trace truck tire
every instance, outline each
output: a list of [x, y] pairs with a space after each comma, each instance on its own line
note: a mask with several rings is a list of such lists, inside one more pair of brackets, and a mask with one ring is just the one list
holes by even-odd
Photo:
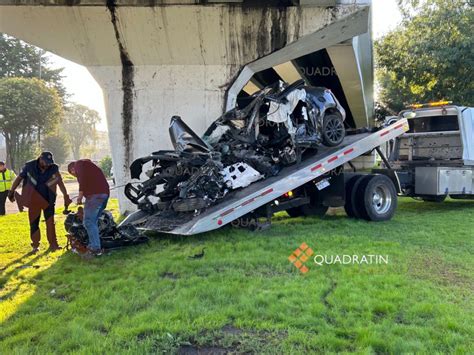
[[391, 179], [384, 175], [369, 175], [360, 180], [360, 183], [355, 187], [356, 205], [358, 207], [356, 211], [360, 216], [360, 217], [369, 221], [383, 221], [390, 220], [394, 215], [397, 205], [397, 194], [396, 189]]
[[355, 218], [354, 207], [355, 207], [353, 202], [354, 200], [352, 197], [353, 192], [355, 184], [359, 179], [360, 178], [365, 177], [361, 175], [355, 175], [350, 178], [347, 182], [345, 188], [346, 192], [345, 197], [345, 203], [344, 208], [346, 213], [348, 217], [353, 218]]
[[331, 147], [338, 146], [343, 140], [345, 136], [345, 130], [343, 118], [339, 114], [333, 113], [329, 113], [324, 116], [323, 120], [322, 129], [322, 133], [323, 141], [324, 145]]
[[355, 218], [360, 219], [365, 219], [364, 209], [363, 202], [363, 195], [364, 187], [367, 183], [375, 175], [361, 175], [354, 184], [351, 194], [351, 201], [353, 213]]

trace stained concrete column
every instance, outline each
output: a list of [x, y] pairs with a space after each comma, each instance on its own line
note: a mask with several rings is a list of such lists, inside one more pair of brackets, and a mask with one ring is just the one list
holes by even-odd
[[[194, 131], [202, 133], [222, 112], [225, 92], [220, 88], [225, 85], [232, 72], [233, 66], [219, 65], [206, 66], [202, 65], [180, 65], [158, 66], [148, 65], [134, 67], [133, 94], [133, 102], [130, 121], [115, 119], [123, 116], [123, 95], [121, 67], [89, 67], [88, 69], [103, 89], [106, 107], [109, 135], [112, 146], [114, 169], [123, 173], [116, 173], [116, 182], [119, 186], [129, 181], [128, 168], [131, 162], [138, 157], [147, 155], [154, 151], [168, 149], [173, 149], [168, 134], [169, 119], [174, 115], [180, 115]], [[129, 209], [133, 207], [127, 203], [123, 195], [123, 189], [118, 189], [123, 208]]]

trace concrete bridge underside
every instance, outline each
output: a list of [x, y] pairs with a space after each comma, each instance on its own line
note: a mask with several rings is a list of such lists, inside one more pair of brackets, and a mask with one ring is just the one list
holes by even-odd
[[[168, 133], [168, 123], [171, 115], [179, 115], [199, 134], [227, 108], [233, 107], [241, 94], [251, 86], [262, 86], [262, 72], [271, 70], [284, 79], [301, 77], [314, 85], [318, 80], [311, 81], [308, 74], [297, 65], [299, 58], [314, 58], [315, 53], [324, 53], [335, 72], [335, 77], [353, 126], [365, 126], [373, 119], [372, 76], [372, 59], [370, 29], [370, 1], [350, 1], [308, 0], [304, 3], [287, 6], [264, 6], [260, 4], [206, 2], [206, 4], [189, 4], [185, 1], [152, 2], [108, 1], [22, 1], [0, 0], [0, 31], [52, 52], [87, 67], [103, 90], [115, 173], [118, 185], [129, 181], [128, 165], [136, 158], [157, 150], [171, 148]], [[131, 208], [120, 192], [119, 196], [122, 212]], [[333, 82], [326, 80], [322, 86], [331, 86]]]

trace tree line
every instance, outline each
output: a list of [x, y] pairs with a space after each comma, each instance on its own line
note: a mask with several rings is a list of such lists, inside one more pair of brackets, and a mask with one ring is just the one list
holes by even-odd
[[86, 142], [95, 139], [96, 126], [100, 119], [98, 113], [85, 106], [70, 102], [67, 92], [62, 83], [62, 74], [63, 68], [53, 69], [44, 51], [36, 47], [4, 34], [0, 34], [0, 132], [5, 138], [7, 157], [7, 163], [12, 169], [17, 170], [27, 161], [34, 158], [40, 150], [48, 150], [53, 152], [56, 161], [60, 164], [64, 163], [71, 152], [74, 159], [80, 159], [81, 150]]
[[379, 91], [376, 113], [383, 117], [387, 114], [396, 114], [410, 104], [447, 100], [459, 105], [474, 106], [474, 2], [467, 0], [398, 0], [403, 19], [399, 26], [375, 43], [376, 80]]

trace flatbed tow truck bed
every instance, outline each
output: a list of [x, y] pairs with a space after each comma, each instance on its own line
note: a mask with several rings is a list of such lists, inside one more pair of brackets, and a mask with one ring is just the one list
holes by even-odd
[[346, 136], [343, 142], [336, 147], [330, 147], [322, 146], [318, 149], [318, 153], [305, 159], [297, 164], [283, 168], [278, 175], [254, 183], [245, 188], [240, 189], [230, 193], [216, 204], [198, 214], [190, 213], [171, 214], [164, 212], [160, 212], [150, 215], [142, 211], [137, 211], [126, 218], [121, 225], [131, 223], [144, 230], [152, 230], [157, 232], [180, 235], [193, 235], [217, 229], [278, 198], [287, 192], [297, 188], [334, 169], [370, 151], [399, 136], [408, 130], [408, 123], [406, 119], [401, 119], [393, 124], [375, 132], [354, 134]]

